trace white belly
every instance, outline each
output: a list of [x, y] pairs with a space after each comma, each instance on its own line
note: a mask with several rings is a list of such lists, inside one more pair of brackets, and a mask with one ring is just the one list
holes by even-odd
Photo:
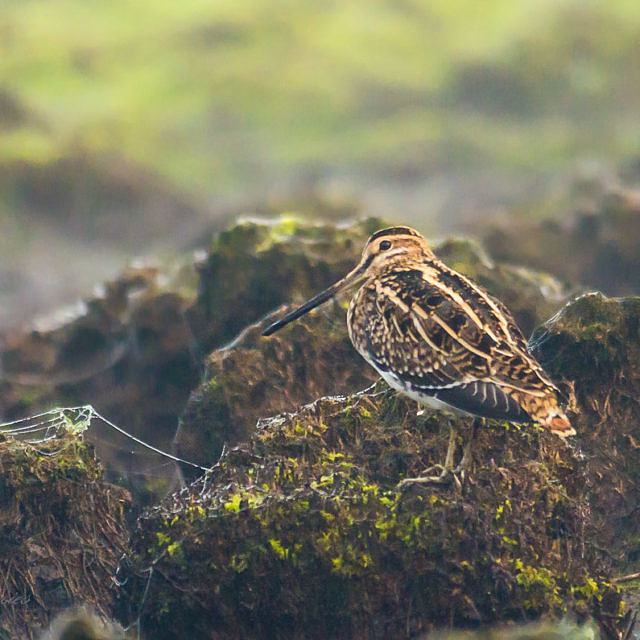
[[361, 354], [380, 374], [385, 381], [394, 389], [425, 406], [443, 412], [460, 416], [468, 416], [472, 415], [425, 393], [417, 391], [411, 388], [410, 384], [403, 381], [393, 373], [389, 371], [382, 371], [368, 358], [363, 354]]

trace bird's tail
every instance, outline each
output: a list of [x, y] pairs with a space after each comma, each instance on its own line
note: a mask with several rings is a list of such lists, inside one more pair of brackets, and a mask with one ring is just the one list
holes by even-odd
[[564, 438], [576, 435], [576, 431], [575, 430], [564, 413], [559, 412], [549, 416], [549, 417], [544, 424], [549, 428], [551, 432], [560, 437]]

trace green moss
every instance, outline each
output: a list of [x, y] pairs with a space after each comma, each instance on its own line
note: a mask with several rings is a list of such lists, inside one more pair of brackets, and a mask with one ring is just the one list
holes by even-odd
[[[517, 584], [523, 588], [523, 607], [532, 612], [539, 612], [542, 607], [549, 607], [555, 611], [566, 612], [565, 598], [567, 594], [558, 586], [557, 577], [553, 571], [545, 567], [535, 567], [525, 564], [518, 558], [514, 564], [515, 575]], [[590, 578], [588, 582], [594, 582]]]
[[[560, 616], [578, 601], [591, 603], [598, 593], [616, 593], [600, 577], [601, 568], [592, 553], [581, 563], [576, 563], [572, 545], [589, 544], [582, 536], [589, 520], [573, 484], [565, 485], [565, 478], [581, 473], [580, 461], [556, 438], [539, 430], [506, 431], [496, 424], [479, 433], [474, 469], [462, 495], [451, 489], [423, 486], [399, 492], [395, 483], [405, 475], [416, 475], [445, 455], [447, 421], [435, 416], [417, 418], [414, 405], [392, 394], [378, 393], [319, 400], [297, 413], [264, 421], [249, 444], [228, 453], [214, 477], [200, 481], [143, 518], [133, 544], [133, 562], [141, 576], [127, 585], [126, 600], [135, 602], [146, 586], [144, 568], [151, 564], [207, 609], [207, 621], [192, 614], [181, 631], [202, 635], [213, 616], [221, 633], [269, 635], [286, 624], [290, 636], [327, 637], [341, 630], [351, 637], [365, 637], [375, 627], [387, 636], [405, 635], [408, 613], [410, 628], [423, 630], [444, 625], [527, 619], [549, 612]], [[160, 638], [174, 635], [178, 628], [172, 608], [166, 614], [153, 603], [166, 602], [165, 581], [152, 581], [142, 627]], [[155, 551], [157, 530], [171, 513], [178, 515], [171, 526], [171, 539], [179, 539], [190, 569]], [[207, 516], [193, 520], [184, 516], [197, 504]]]
[[[572, 419], [580, 436], [580, 445], [589, 459], [586, 491], [600, 543], [619, 558], [621, 570], [631, 572], [638, 569], [638, 541], [640, 534], [637, 519], [629, 514], [629, 506], [639, 501], [640, 463], [640, 379], [640, 338], [638, 331], [640, 320], [640, 298], [608, 298], [598, 292], [580, 297], [568, 305], [534, 334], [531, 343], [535, 354], [548, 371], [562, 383], [570, 398], [573, 411]], [[609, 487], [617, 487], [613, 493]]]
[[2, 526], [0, 533], [0, 569], [7, 578], [2, 597], [6, 599], [0, 618], [0, 637], [15, 638], [31, 638], [59, 612], [73, 605], [87, 603], [107, 614], [111, 609], [112, 595], [109, 584], [126, 542], [125, 511], [129, 501], [127, 492], [104, 481], [102, 468], [96, 459], [92, 447], [84, 442], [81, 434], [72, 430], [53, 439], [33, 445], [5, 436], [0, 437], [0, 467], [3, 471], [0, 486], [0, 519]]

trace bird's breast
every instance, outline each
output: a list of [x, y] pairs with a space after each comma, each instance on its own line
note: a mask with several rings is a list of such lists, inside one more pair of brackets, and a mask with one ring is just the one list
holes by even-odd
[[350, 339], [353, 345], [363, 356], [367, 357], [367, 337], [372, 314], [376, 312], [375, 307], [375, 303], [369, 290], [368, 292], [366, 283], [356, 293], [353, 297], [350, 303], [347, 315], [347, 326]]

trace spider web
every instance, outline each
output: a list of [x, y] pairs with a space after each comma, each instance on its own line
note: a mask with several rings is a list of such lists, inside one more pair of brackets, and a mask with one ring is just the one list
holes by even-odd
[[[0, 423], [0, 437], [9, 436], [34, 448], [40, 455], [55, 456], [63, 452], [71, 443], [67, 435], [71, 433], [94, 445], [97, 454], [106, 470], [110, 480], [125, 480], [118, 483], [131, 490], [134, 516], [146, 503], [152, 503], [159, 499], [158, 487], [164, 495], [175, 488], [176, 483], [181, 483], [180, 465], [186, 465], [205, 473], [214, 471], [218, 464], [206, 467], [179, 457], [146, 442], [109, 420], [90, 405], [71, 407], [58, 407], [27, 417]], [[137, 633], [136, 638], [141, 638], [141, 619], [154, 571], [154, 566], [158, 558], [146, 569], [147, 581], [143, 596], [138, 604], [138, 615], [125, 630]], [[135, 476], [140, 476], [142, 482], [155, 481], [156, 493], [136, 490]], [[60, 449], [39, 446], [60, 439]], [[117, 586], [122, 586], [129, 579], [120, 580], [117, 571], [113, 578]], [[100, 456], [109, 448], [115, 449], [116, 455]], [[164, 482], [157, 483], [158, 478]]]
[[180, 465], [186, 465], [206, 473], [209, 468], [181, 458], [148, 443], [117, 425], [102, 415], [91, 405], [71, 407], [58, 407], [27, 417], [7, 422], [0, 423], [0, 433], [11, 437], [34, 447], [41, 455], [54, 456], [62, 452], [64, 448], [51, 451], [48, 447], [46, 452], [37, 446], [49, 442], [69, 433], [81, 435], [84, 440], [94, 445], [97, 454], [112, 480], [124, 480], [123, 484], [130, 485], [139, 476], [143, 480], [155, 479], [164, 482], [166, 491], [172, 488], [181, 481]]

